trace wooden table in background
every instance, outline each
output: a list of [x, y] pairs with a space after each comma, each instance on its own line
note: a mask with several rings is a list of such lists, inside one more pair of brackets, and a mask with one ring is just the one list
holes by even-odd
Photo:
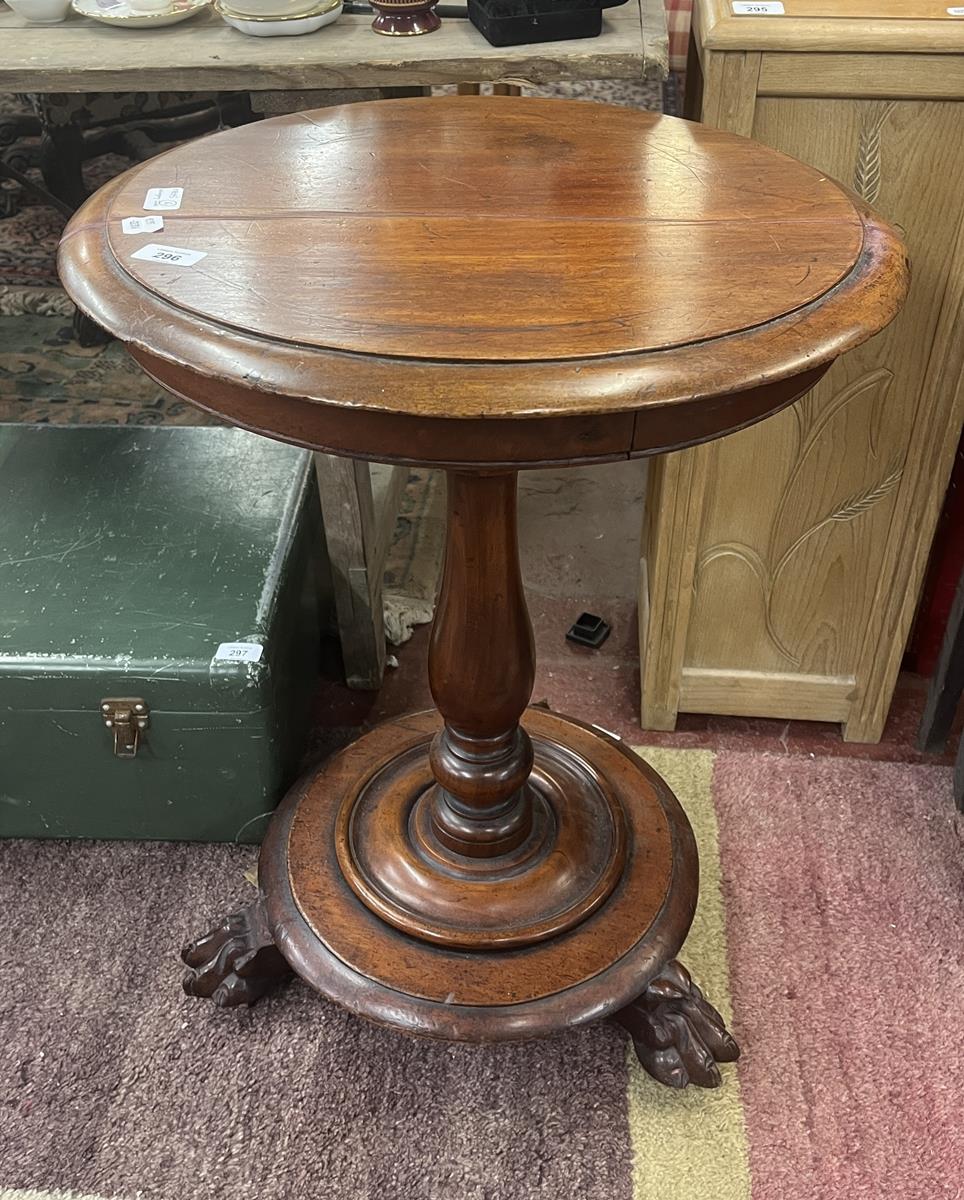
[[294, 37], [252, 38], [229, 27], [212, 11], [168, 28], [148, 30], [117, 30], [72, 14], [63, 26], [30, 26], [10, 11], [0, 11], [0, 90], [11, 92], [54, 92], [191, 90], [195, 91], [329, 89], [457, 84], [466, 80], [536, 84], [573, 80], [664, 78], [666, 74], [668, 47], [663, 0], [633, 0], [604, 13], [601, 37], [527, 46], [495, 48], [465, 19], [446, 19], [438, 32], [415, 38], [390, 38], [370, 32], [371, 16], [348, 14], [316, 34]]
[[882, 336], [841, 360], [807, 398], [765, 425], [658, 462], [652, 476], [640, 609], [644, 726], [672, 729], [679, 711], [841, 721], [847, 741], [876, 741], [882, 735], [964, 416], [964, 190], [964, 19], [948, 19], [944, 0], [783, 0], [786, 16], [736, 18], [726, 0], [696, 0], [688, 89], [688, 115], [790, 153], [847, 184], [904, 230], [913, 266], [913, 286], [903, 315]]
[[[0, 90], [11, 92], [182, 91], [250, 91], [255, 109], [272, 114], [324, 104], [323, 92], [339, 92], [338, 101], [365, 97], [364, 89], [393, 89], [491, 81], [497, 84], [540, 84], [564, 81], [663, 79], [668, 71], [668, 40], [662, 0], [633, 0], [604, 14], [601, 37], [503, 49], [492, 47], [467, 20], [446, 19], [438, 32], [417, 38], [390, 38], [370, 32], [371, 16], [349, 14], [316, 35], [259, 39], [246, 36], [227, 26], [213, 11], [166, 29], [117, 30], [74, 15], [56, 27], [31, 26], [6, 8], [0, 9]], [[407, 472], [396, 468], [369, 469], [368, 464], [319, 455], [318, 474], [346, 677], [352, 686], [375, 689], [381, 682], [385, 658], [381, 589], [382, 570]]]

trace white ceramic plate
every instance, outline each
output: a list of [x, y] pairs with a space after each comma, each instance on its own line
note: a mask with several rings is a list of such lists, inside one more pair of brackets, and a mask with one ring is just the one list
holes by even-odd
[[318, 7], [302, 16], [272, 19], [268, 18], [248, 18], [233, 12], [225, 5], [215, 0], [215, 7], [224, 21], [243, 34], [259, 37], [282, 36], [294, 36], [313, 32], [336, 21], [342, 12], [343, 5], [338, 2], [333, 8], [326, 2], [318, 12]]
[[111, 4], [106, 0], [72, 0], [72, 8], [78, 13], [106, 24], [133, 29], [169, 26], [184, 20], [209, 7], [211, 0], [174, 0], [166, 11], [150, 13], [136, 12], [123, 0]]
[[228, 15], [236, 17], [269, 19], [274, 18], [299, 18], [312, 15], [326, 7], [334, 7], [334, 0], [326, 4], [321, 0], [226, 0], [221, 6], [227, 9]]

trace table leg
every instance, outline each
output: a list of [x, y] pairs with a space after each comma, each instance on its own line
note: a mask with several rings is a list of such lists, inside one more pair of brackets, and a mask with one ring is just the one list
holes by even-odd
[[690, 1082], [704, 1087], [720, 1087], [721, 1078], [717, 1063], [735, 1062], [739, 1056], [739, 1048], [720, 1015], [706, 1000], [681, 963], [671, 960], [634, 1002], [616, 1014], [615, 1019], [630, 1033], [639, 1061], [654, 1078], [668, 1086], [683, 1088]]
[[182, 952], [182, 959], [189, 969], [182, 983], [188, 995], [213, 999], [219, 1007], [232, 1007], [242, 1004], [252, 1004], [273, 987], [291, 974], [291, 969], [275, 944], [267, 923], [261, 897], [255, 902], [231, 914], [201, 938], [185, 946]]
[[[445, 566], [428, 662], [431, 690], [439, 711], [398, 718], [369, 732], [294, 787], [272, 821], [260, 858], [264, 923], [287, 962], [302, 979], [356, 1013], [410, 1032], [462, 1040], [498, 1040], [539, 1036], [613, 1014], [631, 1032], [642, 1065], [671, 1086], [719, 1084], [716, 1062], [735, 1059], [737, 1046], [676, 959], [695, 910], [698, 866], [692, 831], [675, 797], [661, 778], [612, 735], [545, 710], [528, 707], [536, 663], [518, 556], [515, 473], [452, 472], [448, 475], [448, 525]], [[214, 956], [193, 950], [185, 959], [195, 972], [186, 985], [194, 994], [217, 994], [219, 973], [229, 983], [227, 1002], [251, 1002], [221, 931], [215, 930], [201, 945], [213, 944]]]

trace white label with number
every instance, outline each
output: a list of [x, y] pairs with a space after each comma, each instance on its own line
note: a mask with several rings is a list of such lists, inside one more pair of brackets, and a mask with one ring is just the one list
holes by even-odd
[[775, 15], [785, 15], [784, 4], [779, 0], [758, 0], [758, 2], [751, 2], [751, 0], [733, 0], [732, 10], [735, 15], [764, 16]]
[[213, 659], [214, 662], [233, 662], [256, 663], [261, 660], [264, 648], [262, 644], [243, 642], [228, 642], [219, 645]]
[[132, 253], [132, 258], [175, 266], [192, 266], [206, 256], [206, 252], [151, 243]]
[[143, 208], [150, 211], [172, 211], [180, 208], [183, 196], [183, 188], [177, 187], [156, 187], [148, 190], [145, 197]]
[[144, 216], [142, 217], [129, 217], [122, 220], [121, 227], [124, 234], [140, 234], [156, 232], [162, 230], [164, 226], [163, 216]]
[[946, 8], [946, 12], [949, 16], [956, 17], [964, 17], [964, 6], [956, 6]]

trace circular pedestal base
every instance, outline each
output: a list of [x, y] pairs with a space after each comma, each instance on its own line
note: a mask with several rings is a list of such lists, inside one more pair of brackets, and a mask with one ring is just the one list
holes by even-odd
[[580, 756], [567, 747], [543, 740], [526, 788], [533, 810], [532, 830], [523, 842], [498, 858], [469, 858], [445, 845], [437, 836], [431, 816], [440, 796], [422, 739], [398, 754], [394, 740], [386, 746], [391, 756], [345, 794], [336, 822], [335, 839], [339, 868], [357, 896], [378, 916], [409, 936], [455, 949], [482, 950], [520, 948], [554, 937], [580, 923], [608, 898], [625, 871], [627, 842], [622, 806], [613, 792]]
[[[533, 784], [546, 821], [555, 823], [559, 832], [585, 827], [589, 812], [597, 816], [609, 867], [590, 854], [591, 870], [578, 886], [568, 886], [555, 908], [566, 917], [551, 929], [553, 903], [526, 907], [538, 893], [538, 866], [519, 861], [520, 900], [513, 902], [512, 881], [487, 879], [493, 862], [478, 861], [477, 891], [460, 906], [431, 905], [431, 872], [418, 857], [400, 863], [385, 912], [384, 864], [390, 861], [375, 845], [373, 814], [384, 813], [383, 828], [399, 830], [418, 821], [419, 800], [431, 786], [427, 752], [441, 724], [436, 712], [419, 714], [383, 724], [334, 757], [293, 789], [274, 818], [262, 851], [260, 877], [273, 937], [295, 971], [312, 986], [358, 1014], [417, 1033], [454, 1039], [493, 1040], [537, 1036], [610, 1014], [633, 1001], [681, 946], [691, 921], [697, 898], [697, 855], [690, 827], [674, 796], [658, 775], [612, 737], [547, 711], [529, 708], [522, 720], [535, 749]], [[476, 949], [464, 933], [474, 927], [481, 934]], [[414, 866], [416, 881], [407, 892], [398, 880], [410, 878]], [[409, 902], [398, 911], [399, 887]], [[417, 929], [424, 906], [431, 911]], [[530, 943], [518, 946], [519, 930]]]

